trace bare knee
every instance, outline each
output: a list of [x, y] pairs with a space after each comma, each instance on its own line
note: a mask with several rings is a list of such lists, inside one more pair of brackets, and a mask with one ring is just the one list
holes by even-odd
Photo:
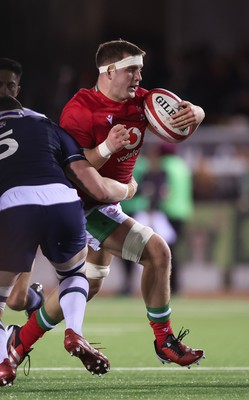
[[26, 291], [25, 293], [21, 292], [13, 291], [12, 292], [8, 298], [6, 303], [10, 309], [14, 310], [15, 311], [20, 311], [24, 310], [26, 305], [27, 299], [27, 295]]
[[165, 271], [166, 270], [170, 274], [171, 266], [171, 253], [170, 249], [168, 245], [163, 238], [156, 234], [154, 234], [149, 240], [146, 244], [140, 262], [145, 266], [149, 266], [158, 268]]
[[7, 303], [8, 307], [13, 310], [17, 311], [21, 311], [25, 309], [28, 297], [29, 284], [30, 280], [30, 272], [26, 272], [19, 274], [19, 275], [11, 292], [8, 298]]

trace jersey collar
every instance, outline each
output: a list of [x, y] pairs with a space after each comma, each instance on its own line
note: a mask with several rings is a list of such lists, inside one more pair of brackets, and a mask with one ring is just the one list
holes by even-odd
[[23, 110], [17, 109], [13, 109], [15, 110], [10, 110], [0, 111], [0, 120], [4, 119], [13, 118], [19, 118], [24, 117], [24, 113]]

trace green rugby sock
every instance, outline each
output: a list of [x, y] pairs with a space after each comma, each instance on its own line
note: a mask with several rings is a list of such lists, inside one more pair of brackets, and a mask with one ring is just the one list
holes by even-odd
[[147, 316], [149, 320], [158, 323], [162, 323], [166, 322], [170, 319], [171, 313], [171, 309], [168, 303], [167, 305], [162, 307], [154, 308], [147, 307]]
[[58, 323], [58, 321], [53, 320], [47, 313], [43, 305], [37, 312], [36, 314], [36, 318], [37, 322], [41, 329], [45, 330], [43, 331], [48, 331], [54, 328]]

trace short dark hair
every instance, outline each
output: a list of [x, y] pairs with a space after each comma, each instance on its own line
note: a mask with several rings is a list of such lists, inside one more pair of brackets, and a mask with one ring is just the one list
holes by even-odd
[[9, 58], [0, 58], [0, 70], [8, 70], [14, 72], [20, 80], [23, 71], [22, 69], [22, 65], [17, 61]]
[[0, 97], [0, 111], [2, 111], [18, 109], [22, 110], [23, 109], [22, 105], [17, 99], [12, 96], [2, 96], [4, 97]]
[[96, 53], [95, 59], [97, 68], [98, 68], [109, 63], [113, 63], [118, 61], [124, 58], [124, 54], [127, 53], [133, 56], [140, 55], [145, 56], [146, 52], [144, 51], [134, 44], [125, 40], [119, 39], [120, 40], [115, 40], [107, 42], [100, 44]]

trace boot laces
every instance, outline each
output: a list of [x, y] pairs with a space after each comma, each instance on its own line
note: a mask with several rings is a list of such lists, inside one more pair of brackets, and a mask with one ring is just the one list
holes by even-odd
[[27, 376], [29, 375], [31, 365], [30, 356], [28, 353], [26, 353], [24, 359], [26, 358], [26, 360], [23, 366], [24, 375]]
[[183, 330], [183, 327], [182, 327], [178, 334], [177, 338], [175, 340], [178, 342], [182, 341], [182, 340], [185, 336], [189, 334], [190, 330], [189, 332], [189, 329], [187, 329]]

